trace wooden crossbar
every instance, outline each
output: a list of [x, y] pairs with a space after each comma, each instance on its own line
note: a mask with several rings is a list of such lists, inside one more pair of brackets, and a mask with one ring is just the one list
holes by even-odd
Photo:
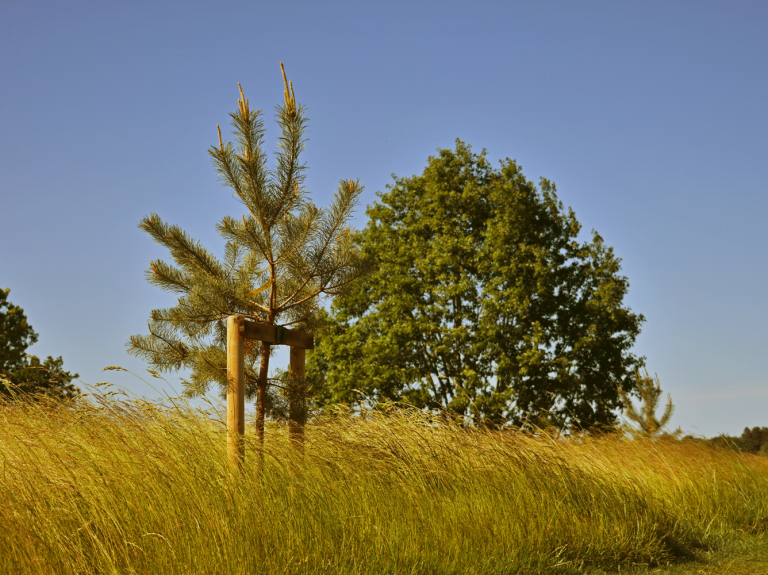
[[241, 329], [241, 333], [245, 338], [257, 340], [271, 344], [286, 345], [299, 348], [308, 349], [314, 349], [314, 340], [313, 336], [301, 331], [288, 329], [281, 326], [277, 326], [260, 323], [250, 320], [244, 319]]

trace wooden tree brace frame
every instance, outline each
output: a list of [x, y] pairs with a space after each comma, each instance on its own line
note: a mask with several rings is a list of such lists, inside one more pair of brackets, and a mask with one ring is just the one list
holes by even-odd
[[[288, 329], [284, 327], [260, 323], [247, 319], [242, 315], [232, 315], [227, 318], [227, 432], [228, 458], [231, 465], [239, 467], [244, 459], [244, 443], [243, 438], [245, 430], [244, 411], [245, 368], [245, 339], [252, 339], [275, 345], [290, 345], [290, 366], [289, 371], [291, 378], [302, 380], [305, 376], [305, 350], [314, 348], [314, 337], [302, 331]], [[294, 421], [294, 417], [290, 417], [289, 428], [292, 435], [298, 434], [303, 426], [303, 421]]]

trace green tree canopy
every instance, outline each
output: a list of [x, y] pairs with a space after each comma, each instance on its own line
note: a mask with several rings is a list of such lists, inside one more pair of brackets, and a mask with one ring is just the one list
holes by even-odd
[[645, 363], [630, 352], [644, 318], [621, 305], [630, 284], [620, 273], [620, 261], [593, 230], [591, 242], [577, 242], [580, 226], [572, 210], [564, 211], [552, 182], [542, 178], [539, 188], [527, 180], [516, 162], [506, 159], [494, 170], [483, 151], [479, 156], [458, 139], [455, 150], [444, 149], [429, 159], [424, 174], [396, 180], [367, 211], [370, 221], [358, 241], [373, 271], [368, 281], [336, 300], [308, 365], [308, 377], [325, 383], [324, 403], [351, 402], [359, 398], [375, 403], [386, 400], [405, 401], [423, 408], [443, 408], [488, 424], [522, 424], [531, 417], [555, 419], [559, 424], [586, 427], [616, 424], [615, 410], [621, 408], [617, 387], [632, 390], [634, 370]]
[[[134, 335], [128, 344], [128, 352], [143, 358], [159, 371], [191, 369], [191, 381], [184, 381], [187, 395], [203, 394], [214, 383], [226, 394], [226, 318], [238, 313], [258, 322], [313, 331], [319, 297], [343, 294], [365, 270], [352, 239], [354, 234], [347, 225], [363, 188], [357, 181], [342, 179], [329, 209], [319, 209], [310, 201], [303, 185], [305, 167], [299, 159], [305, 145], [306, 120], [303, 107], [296, 103], [292, 84], [287, 81], [283, 70], [284, 103], [278, 107], [276, 117], [281, 132], [275, 166], [270, 169], [263, 145], [264, 129], [260, 110], [252, 111], [241, 89], [237, 112], [230, 114], [237, 143], [224, 142], [218, 129], [219, 144], [208, 151], [223, 184], [230, 187], [247, 212], [241, 217], [225, 217], [216, 228], [227, 244], [222, 262], [177, 226], [164, 223], [156, 213], [142, 219], [139, 227], [168, 249], [177, 266], [153, 260], [146, 277], [150, 283], [180, 296], [176, 307], [151, 311], [148, 336]], [[247, 341], [245, 362], [246, 398], [257, 397], [257, 424], [259, 436], [263, 438], [264, 420], [269, 403], [279, 403], [280, 396], [268, 395], [270, 344]]]
[[7, 395], [15, 393], [48, 395], [59, 399], [72, 398], [79, 393], [79, 389], [70, 382], [80, 374], [72, 374], [63, 370], [63, 358], [48, 356], [42, 364], [38, 357], [26, 353], [27, 348], [38, 341], [38, 335], [29, 324], [23, 309], [8, 301], [10, 288], [0, 289], [0, 375], [5, 381], [0, 386], [0, 393]]

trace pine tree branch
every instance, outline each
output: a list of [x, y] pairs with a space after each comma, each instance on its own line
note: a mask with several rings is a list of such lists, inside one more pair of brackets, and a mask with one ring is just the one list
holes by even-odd
[[[159, 325], [165, 323], [170, 325], [172, 329], [180, 331], [189, 339], [194, 342], [199, 342], [205, 337], [211, 334], [212, 324], [221, 319], [219, 315], [213, 316], [208, 315], [202, 316], [195, 316], [188, 314], [183, 310], [178, 310], [178, 308], [172, 308], [169, 310], [153, 310], [151, 316], [151, 320]], [[165, 312], [164, 314], [154, 313], [159, 311]]]
[[230, 163], [230, 157], [234, 154], [231, 143], [228, 142], [225, 147], [216, 148], [212, 146], [209, 150], [209, 154], [213, 159], [221, 179], [223, 179], [225, 184], [232, 188], [244, 204], [246, 203], [246, 197], [241, 188], [239, 180], [233, 172]]
[[258, 253], [264, 261], [269, 261], [269, 257], [266, 242], [256, 234], [251, 231], [247, 224], [244, 215], [242, 226], [240, 221], [226, 215], [217, 225], [217, 230], [222, 237], [248, 245]]
[[193, 289], [192, 293], [204, 303], [208, 305], [212, 309], [216, 310], [216, 311], [223, 319], [232, 313], [229, 309], [224, 309], [218, 306], [204, 297], [197, 289]]
[[[131, 336], [130, 340], [131, 346], [128, 350], [130, 354], [144, 357], [161, 370], [175, 368], [177, 369], [187, 362], [188, 352], [186, 346], [169, 340], [153, 332], [150, 325], [150, 331], [151, 337], [141, 336]], [[153, 343], [153, 339], [159, 340], [175, 353], [161, 350], [157, 345]], [[167, 358], [171, 367], [169, 367], [159, 360], [159, 357]]]
[[176, 261], [181, 265], [188, 268], [193, 272], [198, 270], [209, 276], [218, 278], [222, 276], [222, 268], [216, 259], [196, 241], [188, 237], [186, 233], [177, 226], [164, 224], [157, 214], [152, 213], [149, 217], [143, 218], [139, 227], [152, 235], [157, 242], [167, 247]]
[[[313, 224], [317, 216], [318, 211], [315, 209], [312, 214], [307, 216], [306, 225], [302, 226], [304, 230], [301, 238], [289, 241], [288, 247], [292, 243], [296, 245], [286, 254], [279, 255], [275, 262], [275, 265], [279, 265], [293, 257], [299, 250], [305, 246], [306, 241], [310, 234], [313, 228]], [[299, 218], [301, 222], [304, 219]], [[286, 222], [286, 228], [288, 225]]]
[[152, 260], [150, 263], [150, 270], [147, 271], [147, 279], [155, 285], [166, 291], [181, 293], [189, 293], [191, 283], [189, 278], [184, 273], [160, 260], [156, 261]]
[[[323, 263], [327, 250], [333, 245], [336, 234], [351, 214], [354, 200], [361, 192], [363, 188], [351, 181], [341, 181], [331, 211], [336, 213], [336, 217], [329, 222], [330, 226], [326, 228], [326, 237], [313, 259], [314, 263], [311, 271], [303, 273], [305, 280], [294, 293], [281, 301], [288, 302], [294, 299], [306, 286], [312, 280], [318, 276], [318, 270]], [[331, 277], [325, 282], [321, 282], [321, 286], [317, 292], [291, 305], [287, 306], [281, 303], [279, 310], [283, 311], [300, 304], [318, 295], [324, 291], [334, 274], [338, 272], [340, 266], [331, 269]], [[352, 258], [346, 258], [348, 262]], [[321, 218], [325, 216], [324, 212]]]
[[295, 195], [295, 185], [299, 183], [297, 177], [303, 168], [297, 165], [297, 160], [303, 147], [302, 137], [304, 120], [301, 107], [296, 108], [295, 99], [290, 97], [282, 107], [278, 108], [278, 115], [283, 134], [280, 139], [280, 146], [283, 151], [279, 157], [277, 178], [280, 191], [280, 202], [277, 206], [269, 221], [270, 229], [282, 215], [286, 200], [290, 201], [291, 197]]

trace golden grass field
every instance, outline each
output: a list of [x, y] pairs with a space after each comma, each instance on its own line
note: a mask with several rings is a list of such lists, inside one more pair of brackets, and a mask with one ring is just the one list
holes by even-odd
[[226, 461], [226, 433], [220, 417], [212, 410], [99, 395], [67, 407], [48, 402], [0, 403], [0, 574], [377, 574], [768, 573], [768, 479], [768, 458], [714, 449], [699, 442], [634, 440], [613, 436], [561, 439], [510, 432], [468, 430], [451, 422], [434, 424], [414, 410], [326, 415], [307, 426], [304, 454], [289, 446], [285, 426], [271, 423], [260, 456], [249, 432], [243, 472], [231, 472]]

